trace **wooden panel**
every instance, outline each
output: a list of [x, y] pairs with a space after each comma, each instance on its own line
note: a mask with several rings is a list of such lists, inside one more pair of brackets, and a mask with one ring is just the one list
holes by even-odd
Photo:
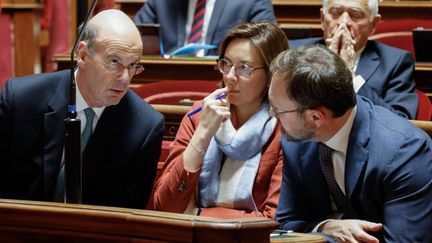
[[36, 29], [35, 26], [39, 26], [38, 18], [35, 17], [32, 11], [20, 11], [13, 14], [14, 30], [14, 40], [15, 58], [16, 76], [21, 76], [33, 74], [41, 71], [40, 62], [39, 35], [39, 33], [34, 31]]
[[181, 122], [185, 114], [189, 111], [191, 107], [190, 106], [174, 105], [169, 105], [155, 104], [153, 105], [152, 105], [155, 109], [164, 115], [165, 120], [165, 124], [164, 135], [163, 133], [164, 140], [174, 140], [174, 139], [179, 128]]
[[278, 223], [270, 219], [260, 218], [222, 220], [197, 216], [142, 210], [94, 206], [42, 202], [24, 201], [0, 199], [0, 242], [133, 242], [265, 242], [269, 242], [269, 234], [278, 227]]
[[132, 18], [136, 13], [147, 1], [148, 0], [115, 0], [115, 8], [120, 9]]
[[40, 60], [40, 53], [39, 42], [40, 26], [39, 19], [43, 5], [38, 3], [40, 1], [24, 0], [15, 0], [3, 3], [2, 4], [2, 14], [8, 14], [11, 16], [13, 23], [13, 41], [14, 39], [13, 47], [15, 63], [14, 62], [15, 70], [14, 75], [17, 76], [29, 75], [41, 71]]

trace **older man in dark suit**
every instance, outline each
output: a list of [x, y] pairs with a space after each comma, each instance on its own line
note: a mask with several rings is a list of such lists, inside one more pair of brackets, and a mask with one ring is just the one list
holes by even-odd
[[[86, 146], [82, 146], [83, 182], [83, 203], [90, 204], [137, 208], [145, 208], [150, 195], [160, 153], [164, 124], [162, 115], [127, 88], [133, 75], [143, 70], [138, 63], [142, 49], [141, 37], [133, 22], [123, 13], [117, 10], [107, 10], [98, 14], [89, 21], [77, 49], [77, 61], [78, 67], [75, 73], [77, 86], [76, 99], [78, 118], [82, 121], [81, 132], [92, 134]], [[70, 81], [70, 70], [53, 73], [36, 75], [8, 80], [0, 96], [0, 197], [6, 198], [53, 201], [55, 188], [63, 186], [59, 182], [63, 163], [64, 137], [64, 127], [63, 122], [67, 115], [68, 97], [68, 89]]]
[[415, 91], [415, 83], [413, 79], [414, 67], [414, 62], [410, 53], [406, 51], [385, 45], [375, 41], [369, 41], [368, 37], [373, 34], [375, 28], [381, 17], [378, 13], [378, 0], [324, 0], [321, 12], [321, 23], [324, 34], [324, 38], [314, 38], [289, 41], [290, 48], [295, 48], [302, 45], [319, 44], [326, 44], [348, 62], [349, 66], [354, 70], [356, 74], [362, 76], [365, 82], [359, 81], [354, 84], [358, 94], [368, 98], [375, 104], [385, 107], [397, 114], [408, 119], [415, 119], [418, 105], [418, 97]]

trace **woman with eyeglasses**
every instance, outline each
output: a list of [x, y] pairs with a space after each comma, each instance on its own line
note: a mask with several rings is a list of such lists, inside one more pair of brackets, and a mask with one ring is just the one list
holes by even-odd
[[172, 144], [160, 178], [155, 185], [151, 208], [156, 210], [207, 216], [220, 218], [261, 217], [274, 218], [280, 191], [282, 163], [282, 153], [279, 143], [281, 132], [276, 118], [271, 115], [267, 95], [270, 80], [269, 67], [272, 60], [281, 52], [288, 49], [288, 42], [284, 33], [275, 25], [268, 23], [246, 23], [236, 27], [229, 32], [222, 43], [217, 66], [222, 75], [222, 88], [215, 91], [203, 100], [195, 105], [192, 110], [202, 107], [201, 112], [192, 112], [184, 117], [176, 136]]

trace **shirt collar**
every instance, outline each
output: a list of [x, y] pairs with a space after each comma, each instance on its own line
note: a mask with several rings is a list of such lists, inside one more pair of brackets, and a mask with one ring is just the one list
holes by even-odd
[[337, 133], [324, 143], [325, 144], [332, 149], [343, 153], [346, 154], [350, 132], [352, 128], [356, 112], [356, 105], [351, 112], [347, 120], [343, 126]]
[[362, 53], [364, 50], [366, 46], [364, 46], [364, 47], [357, 51], [355, 54], [356, 55], [354, 61], [354, 70], [355, 72], [358, 66], [358, 64], [360, 60]]
[[[76, 82], [76, 106], [77, 112], [83, 111], [84, 110], [89, 107], [89, 106], [84, 99], [80, 91], [78, 84], [78, 82]], [[101, 107], [92, 107], [97, 117], [100, 117], [105, 108], [105, 106]], [[75, 81], [77, 77], [77, 75], [78, 69], [77, 69], [74, 74], [75, 76]]]

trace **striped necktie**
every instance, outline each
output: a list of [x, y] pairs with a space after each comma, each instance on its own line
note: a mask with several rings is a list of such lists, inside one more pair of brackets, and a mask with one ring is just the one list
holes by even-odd
[[198, 0], [195, 10], [194, 15], [192, 26], [189, 36], [188, 41], [188, 43], [200, 43], [202, 39], [203, 27], [205, 10], [206, 2], [206, 0]]
[[[93, 127], [93, 122], [95, 114], [95, 113], [92, 108], [88, 107], [88, 108], [84, 110], [85, 116], [86, 114], [86, 119], [87, 119], [85, 127], [81, 135], [81, 154], [82, 154], [87, 145], [88, 142], [92, 133]], [[57, 202], [64, 202], [65, 188], [65, 168], [64, 164], [63, 164], [59, 173], [57, 179], [56, 187], [55, 187], [53, 200]]]

